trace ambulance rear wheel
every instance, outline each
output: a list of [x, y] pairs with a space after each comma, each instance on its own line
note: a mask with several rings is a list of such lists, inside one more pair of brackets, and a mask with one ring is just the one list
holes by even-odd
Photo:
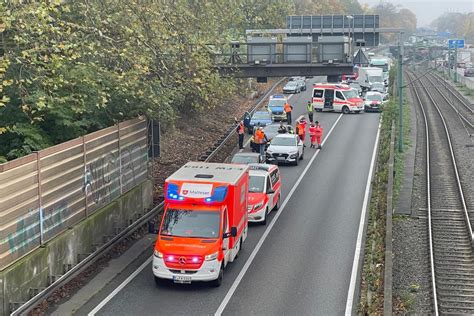
[[267, 223], [268, 208], [265, 210], [263, 222], [262, 220], [261, 222], [262, 225], [266, 225]]
[[346, 106], [345, 105], [342, 109], [343, 114], [349, 114], [350, 112], [350, 111], [349, 107]]
[[224, 269], [224, 267], [222, 263], [219, 273], [217, 280], [211, 281], [211, 285], [214, 287], [220, 287], [222, 283], [223, 279]]
[[276, 205], [274, 206], [274, 210], [279, 210], [281, 201], [281, 195], [279, 195], [278, 198]]

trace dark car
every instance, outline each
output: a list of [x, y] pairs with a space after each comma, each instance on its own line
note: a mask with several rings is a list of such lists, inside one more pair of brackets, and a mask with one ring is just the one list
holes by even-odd
[[252, 134], [255, 127], [258, 126], [264, 127], [272, 123], [273, 123], [271, 115], [272, 114], [267, 111], [256, 111], [252, 116], [249, 123], [249, 127], [248, 130], [249, 134]]
[[470, 67], [472, 68], [466, 68], [464, 71], [464, 76], [467, 77], [474, 77], [474, 67]]

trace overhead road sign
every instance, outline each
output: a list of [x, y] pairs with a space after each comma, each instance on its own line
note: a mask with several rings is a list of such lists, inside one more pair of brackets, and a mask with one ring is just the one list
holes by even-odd
[[448, 47], [449, 49], [453, 49], [457, 47], [458, 48], [464, 48], [465, 44], [465, 40], [463, 39], [449, 39], [448, 42]]

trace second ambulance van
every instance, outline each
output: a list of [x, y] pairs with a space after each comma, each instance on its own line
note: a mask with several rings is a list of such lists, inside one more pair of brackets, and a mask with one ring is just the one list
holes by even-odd
[[341, 112], [347, 114], [352, 112], [359, 113], [364, 110], [364, 103], [362, 97], [361, 99], [356, 91], [348, 85], [340, 84], [318, 83], [313, 85], [313, 96], [312, 101], [315, 110], [319, 112], [325, 110]]

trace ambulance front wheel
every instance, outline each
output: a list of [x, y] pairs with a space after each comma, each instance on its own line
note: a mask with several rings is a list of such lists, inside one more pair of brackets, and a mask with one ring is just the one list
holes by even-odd
[[218, 277], [216, 280], [210, 282], [213, 287], [220, 287], [222, 283], [223, 279], [224, 270], [224, 266], [222, 262]]
[[163, 280], [155, 276], [154, 275], [154, 280], [156, 285], [159, 286], [161, 285]]
[[342, 109], [343, 114], [349, 114], [350, 112], [350, 111], [349, 107], [346, 106], [345, 105]]

